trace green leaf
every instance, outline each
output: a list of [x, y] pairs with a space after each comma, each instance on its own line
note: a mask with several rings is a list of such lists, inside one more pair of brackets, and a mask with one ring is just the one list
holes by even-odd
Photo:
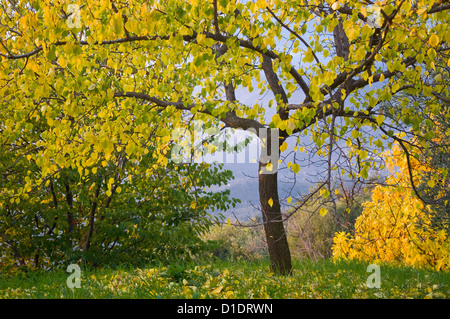
[[303, 59], [301, 60], [306, 63], [310, 63], [314, 61], [314, 56], [311, 48], [308, 48], [308, 49]]
[[430, 59], [430, 60], [434, 60], [436, 57], [436, 53], [435, 49], [431, 48], [427, 51], [427, 54]]
[[380, 114], [381, 115], [376, 116], [376, 121], [379, 126], [384, 122], [385, 118], [385, 116]]
[[56, 55], [55, 53], [56, 47], [54, 46], [50, 46], [47, 52], [46, 53], [46, 58], [49, 60], [54, 60], [56, 59]]
[[362, 178], [363, 177], [365, 179], [369, 178], [368, 177], [368, 169], [365, 167], [361, 170], [360, 174]]
[[195, 58], [194, 56], [193, 63], [196, 67], [200, 67], [198, 66], [202, 65], [203, 61], [203, 55], [197, 55]]
[[351, 137], [354, 139], [356, 139], [359, 135], [359, 131], [357, 130], [353, 130], [351, 133]]

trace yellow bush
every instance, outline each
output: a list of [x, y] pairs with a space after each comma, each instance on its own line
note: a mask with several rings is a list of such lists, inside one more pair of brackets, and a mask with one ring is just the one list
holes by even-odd
[[[408, 173], [405, 159], [397, 145], [387, 157], [388, 167], [391, 173], [387, 180], [388, 184], [398, 186], [379, 186], [374, 189], [371, 201], [363, 203], [363, 211], [356, 221], [354, 235], [342, 232], [334, 234], [333, 258], [356, 259], [377, 262], [390, 262], [423, 268], [432, 268], [438, 270], [445, 270], [450, 268], [450, 243], [448, 239], [446, 230], [436, 230], [430, 226], [429, 212], [430, 208], [425, 206], [414, 194], [408, 186]], [[414, 170], [425, 169], [415, 165]]]

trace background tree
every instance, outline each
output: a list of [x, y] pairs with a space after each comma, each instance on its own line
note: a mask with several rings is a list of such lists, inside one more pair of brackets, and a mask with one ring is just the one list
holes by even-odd
[[[408, 129], [404, 129], [403, 139], [412, 138], [406, 142], [400, 139], [399, 142], [407, 157], [408, 161], [418, 161], [427, 169], [418, 169], [405, 171], [409, 177], [410, 184], [415, 195], [432, 209], [426, 209], [426, 213], [431, 219], [431, 224], [433, 228], [449, 231], [448, 226], [450, 219], [450, 178], [448, 174], [450, 149], [450, 114], [449, 116], [450, 101], [434, 101], [420, 93], [416, 96], [411, 96], [407, 94], [401, 94], [397, 97], [387, 102], [383, 106], [386, 115], [394, 114], [402, 110], [400, 105], [405, 99], [411, 101], [414, 105], [416, 112], [420, 112], [424, 118], [424, 122], [412, 124], [422, 130], [422, 135], [411, 135]], [[427, 72], [427, 76], [424, 80], [429, 81], [431, 86], [436, 84], [436, 79], [440, 80], [444, 77], [448, 83], [450, 67], [441, 66], [438, 73], [432, 70]], [[428, 114], [423, 111], [427, 104], [431, 104], [433, 108], [439, 110], [439, 113], [435, 113]]]
[[[209, 127], [229, 127], [254, 130], [269, 151], [272, 131], [268, 128], [279, 128], [280, 151], [288, 148], [288, 137], [310, 136], [317, 146], [326, 146], [320, 156], [326, 157], [326, 172], [318, 185], [326, 199], [333, 195], [332, 182], [335, 161], [341, 150], [335, 142], [345, 141], [355, 157], [358, 169], [349, 173], [365, 180], [375, 161], [369, 154], [383, 151], [387, 144], [399, 139], [395, 134], [397, 121], [407, 124], [425, 121], [411, 106], [402, 105], [402, 111], [389, 119], [381, 112], [380, 103], [405, 90], [414, 96], [421, 92], [430, 99], [449, 100], [448, 85], [442, 82], [432, 87], [422, 80], [423, 66], [434, 70], [437, 57], [448, 63], [448, 29], [450, 4], [446, 1], [423, 0], [419, 1], [389, 0], [364, 3], [359, 1], [299, 0], [215, 1], [110, 1], [85, 1], [68, 12], [68, 3], [39, 1], [5, 2], [1, 4], [1, 55], [2, 134], [15, 135], [29, 117], [33, 122], [37, 116], [55, 120], [55, 112], [65, 117], [62, 123], [76, 128], [83, 117], [101, 113], [95, 106], [116, 103], [123, 105], [138, 100], [143, 102], [142, 129], [152, 121], [170, 120], [174, 127], [192, 119], [201, 120]], [[259, 187], [261, 210], [272, 268], [275, 272], [286, 274], [291, 271], [290, 253], [284, 228], [278, 189], [277, 160], [260, 159]], [[60, 148], [61, 154], [72, 153], [74, 163], [84, 163], [86, 154], [74, 149], [90, 147], [91, 142], [65, 143], [55, 131], [47, 143]], [[247, 105], [241, 99], [257, 88], [261, 95], [270, 92], [271, 101], [262, 106], [257, 100]], [[122, 132], [123, 138], [129, 139], [134, 135], [122, 128], [120, 118], [110, 118], [108, 129]], [[46, 178], [55, 170], [45, 162], [50, 154], [45, 150], [38, 150], [37, 156], [45, 160], [40, 165]], [[99, 137], [97, 152], [109, 153], [110, 139]], [[162, 126], [155, 131], [162, 141], [170, 140], [170, 131]], [[439, 113], [431, 102], [424, 108], [424, 113]], [[287, 167], [297, 174], [300, 169], [299, 163], [286, 163]], [[6, 115], [15, 111], [27, 115], [14, 120]], [[133, 147], [128, 150], [139, 154], [145, 150], [141, 147]], [[160, 165], [167, 165], [162, 155], [157, 160]], [[421, 134], [413, 124], [411, 134]], [[381, 135], [370, 135], [371, 131], [379, 131]], [[28, 189], [35, 181], [27, 183]]]
[[[289, 216], [286, 227], [292, 255], [301, 259], [306, 258], [316, 260], [322, 258], [328, 258], [332, 256], [333, 239], [336, 232], [354, 233], [354, 227], [355, 221], [362, 211], [362, 203], [369, 198], [369, 191], [365, 192], [359, 187], [357, 192], [353, 193], [357, 187], [337, 188], [339, 195], [335, 202], [331, 201], [325, 202], [321, 196], [315, 195], [307, 200], [303, 199], [300, 203], [292, 203], [292, 207], [285, 212], [285, 216]], [[331, 214], [324, 214], [325, 211], [334, 211], [334, 205], [336, 205], [335, 213]]]
[[[208, 190], [211, 186], [226, 183], [232, 178], [231, 172], [203, 163], [178, 164], [171, 162], [162, 167], [156, 159], [163, 153], [169, 158], [172, 145], [166, 144], [167, 149], [159, 148], [156, 126], [151, 127], [147, 133], [142, 130], [138, 122], [139, 115], [133, 113], [133, 109], [109, 109], [103, 106], [98, 106], [100, 114], [110, 111], [109, 115], [88, 117], [77, 123], [64, 121], [62, 114], [55, 119], [42, 117], [27, 120], [13, 135], [3, 134], [0, 138], [1, 149], [0, 156], [0, 230], [1, 264], [10, 266], [43, 267], [49, 268], [81, 260], [92, 265], [126, 263], [138, 263], [151, 260], [180, 260], [189, 259], [203, 248], [201, 236], [212, 224], [213, 220], [208, 213], [209, 209], [225, 210], [235, 202], [228, 197], [229, 191], [213, 192]], [[91, 143], [85, 149], [73, 151], [85, 153], [83, 162], [73, 162], [75, 154], [61, 152], [55, 140], [58, 136], [62, 144], [82, 144], [85, 140]], [[123, 140], [121, 131], [115, 134], [106, 128], [110, 119], [120, 117], [122, 113], [122, 127], [125, 131], [130, 130], [134, 135], [132, 140]], [[107, 151], [97, 152], [98, 143], [106, 143]], [[133, 147], [143, 147], [143, 153], [135, 155]], [[21, 117], [20, 112], [15, 112], [11, 118]], [[105, 133], [109, 140], [100, 141]]]

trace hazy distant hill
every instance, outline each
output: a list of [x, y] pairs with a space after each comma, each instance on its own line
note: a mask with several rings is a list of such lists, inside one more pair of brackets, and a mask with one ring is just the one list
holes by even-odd
[[[259, 201], [258, 180], [258, 163], [244, 164], [236, 164], [224, 164], [224, 169], [233, 170], [234, 180], [231, 180], [227, 186], [217, 187], [211, 189], [215, 191], [229, 189], [230, 191], [230, 196], [241, 200], [240, 204], [226, 212], [222, 212], [225, 217], [233, 219], [235, 216], [240, 220], [245, 221], [249, 218], [256, 216], [261, 216]], [[279, 189], [280, 197], [286, 196], [288, 190], [290, 189], [291, 185], [286, 183], [286, 176], [281, 170], [279, 173]], [[298, 181], [294, 188], [294, 192], [303, 191], [303, 192], [307, 190], [309, 186], [306, 182], [300, 183]]]

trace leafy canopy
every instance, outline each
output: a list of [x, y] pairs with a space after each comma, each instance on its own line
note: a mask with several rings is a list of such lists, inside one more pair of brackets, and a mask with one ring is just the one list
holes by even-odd
[[[101, 161], [101, 157], [89, 159], [92, 144], [95, 153], [108, 155], [122, 141], [127, 142], [126, 152], [128, 156], [143, 154], [146, 148], [132, 142], [138, 134], [145, 139], [150, 133], [149, 122], [161, 122], [155, 132], [164, 144], [170, 139], [170, 130], [163, 122], [168, 118], [174, 127], [182, 123], [181, 111], [212, 126], [218, 126], [217, 118], [229, 126], [239, 128], [259, 128], [266, 124], [265, 108], [257, 103], [247, 105], [239, 101], [235, 88], [250, 92], [258, 88], [260, 95], [271, 89], [273, 95], [267, 106], [276, 106], [276, 113], [267, 123], [281, 130], [284, 137], [309, 129], [317, 146], [338, 139], [346, 140], [363, 160], [358, 175], [365, 178], [374, 162], [359, 145], [367, 145], [384, 150], [384, 140], [393, 135], [397, 122], [412, 126], [413, 132], [423, 119], [405, 99], [401, 110], [389, 119], [379, 110], [379, 103], [388, 100], [398, 92], [406, 90], [413, 95], [422, 92], [427, 97], [448, 101], [448, 86], [441, 77], [431, 87], [427, 70], [436, 70], [450, 63], [448, 57], [448, 4], [431, 0], [413, 1], [378, 1], [371, 6], [357, 1], [209, 1], [120, 1], [76, 1], [25, 1], [1, 4], [0, 38], [2, 113], [2, 141], [14, 141], [21, 132], [31, 131], [38, 119], [44, 118], [50, 128], [49, 133], [35, 147], [43, 147], [33, 154], [43, 172], [44, 177], [55, 172], [58, 165], [73, 165], [79, 168], [85, 163]], [[369, 138], [362, 131], [362, 127], [382, 128], [386, 135]], [[102, 121], [94, 128], [82, 124], [84, 118], [97, 116]], [[137, 129], [130, 129], [130, 108], [141, 108], [134, 113]], [[438, 114], [439, 106], [431, 100], [424, 111]], [[63, 141], [76, 132], [80, 139], [71, 144]], [[168, 158], [156, 152], [158, 163], [165, 165]], [[142, 107], [130, 102], [130, 98], [143, 101]], [[30, 180], [25, 187], [25, 191], [38, 182]], [[102, 132], [95, 140], [92, 134], [94, 129]], [[300, 167], [292, 164], [292, 169], [296, 174]], [[70, 163], [62, 154], [70, 154]]]
[[[371, 168], [377, 165], [375, 157], [391, 144], [398, 131], [421, 136], [422, 147], [428, 148], [433, 132], [424, 132], [422, 124], [432, 126], [421, 114], [439, 114], [441, 101], [449, 103], [449, 83], [439, 74], [449, 65], [449, 1], [419, 0], [378, 0], [370, 6], [359, 1], [306, 0], [208, 1], [189, 0], [131, 1], [45, 1], [1, 2], [0, 10], [0, 144], [21, 152], [9, 161], [15, 165], [22, 161], [34, 162], [39, 176], [27, 176], [18, 188], [4, 190], [7, 199], [0, 203], [3, 210], [8, 202], [17, 204], [66, 168], [74, 169], [82, 176], [107, 161], [117, 162], [119, 153], [128, 160], [139, 160], [147, 154], [150, 136], [156, 148], [151, 154], [153, 164], [161, 168], [168, 167], [172, 128], [184, 127], [189, 121], [200, 120], [208, 127], [225, 126], [244, 129], [279, 128], [282, 149], [287, 150], [287, 137], [296, 135], [300, 144], [300, 133], [309, 134], [320, 149], [319, 155], [328, 159], [327, 172], [335, 171], [350, 178], [368, 179]], [[404, 98], [400, 111], [390, 110], [389, 117], [380, 106], [402, 90], [413, 96], [421, 93], [429, 99], [420, 113], [412, 98]], [[341, 171], [332, 154], [338, 150], [333, 144], [344, 142], [357, 170]], [[270, 92], [267, 105], [256, 102], [244, 103], [244, 98], [254, 91], [261, 95]], [[298, 174], [301, 168], [298, 163], [290, 162], [286, 166]], [[273, 200], [264, 209], [279, 207], [271, 193], [265, 200]], [[328, 172], [328, 188], [326, 194], [333, 194]], [[433, 78], [428, 70], [434, 70], [438, 75]]]

